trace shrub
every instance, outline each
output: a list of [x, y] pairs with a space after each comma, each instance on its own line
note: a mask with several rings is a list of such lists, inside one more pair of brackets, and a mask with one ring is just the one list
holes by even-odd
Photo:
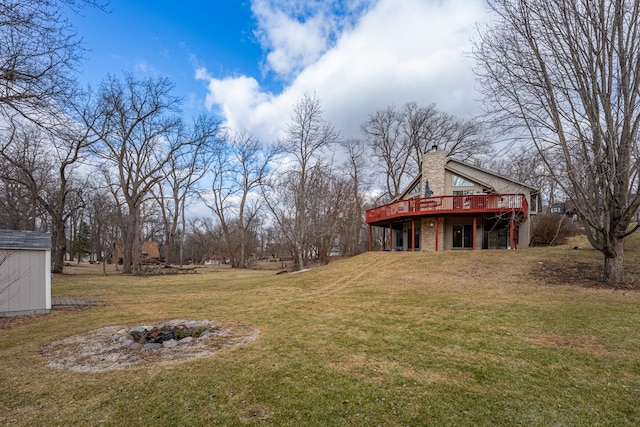
[[579, 234], [579, 229], [576, 223], [570, 218], [564, 215], [551, 213], [542, 213], [532, 217], [532, 233], [531, 244], [535, 246], [538, 245], [555, 245], [567, 243], [567, 238]]

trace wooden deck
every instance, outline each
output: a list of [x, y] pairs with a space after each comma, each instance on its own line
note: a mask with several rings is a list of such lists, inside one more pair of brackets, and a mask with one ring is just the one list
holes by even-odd
[[417, 198], [397, 201], [371, 209], [366, 211], [366, 222], [371, 225], [383, 225], [395, 220], [433, 216], [483, 214], [487, 213], [496, 214], [512, 211], [528, 215], [528, 207], [526, 197], [522, 194], [478, 194], [472, 195], [439, 196], [426, 198]]

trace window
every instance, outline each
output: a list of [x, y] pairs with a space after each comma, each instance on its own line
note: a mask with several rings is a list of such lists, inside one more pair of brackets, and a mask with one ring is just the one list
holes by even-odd
[[533, 212], [537, 212], [538, 200], [538, 195], [536, 194], [531, 194], [530, 199], [530, 211]]
[[395, 234], [396, 238], [395, 241], [396, 239], [395, 245], [396, 243], [396, 248], [400, 248], [400, 250], [403, 246], [403, 234], [402, 230], [398, 230]]
[[419, 181], [409, 192], [408, 194], [411, 195], [420, 194], [420, 189], [421, 185]]
[[452, 175], [452, 187], [471, 187], [476, 186], [471, 182], [467, 180], [466, 179], [456, 175]]

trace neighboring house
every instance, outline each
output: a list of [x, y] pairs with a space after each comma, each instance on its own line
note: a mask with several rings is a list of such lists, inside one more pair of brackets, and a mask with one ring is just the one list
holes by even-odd
[[539, 206], [539, 191], [533, 187], [458, 160], [447, 158], [444, 152], [435, 150], [424, 155], [422, 171], [399, 197], [391, 203], [371, 209], [366, 212], [366, 221], [370, 228], [370, 250], [372, 250], [372, 227], [384, 228], [383, 249], [393, 251], [432, 251], [456, 249], [511, 249], [528, 247], [530, 239], [530, 215], [537, 213]]
[[215, 266], [222, 265], [224, 262], [226, 265], [226, 259], [224, 259], [219, 255], [213, 255], [209, 257], [204, 261], [205, 266], [206, 265], [217, 265]]
[[0, 316], [5, 316], [29, 314], [45, 314], [50, 312], [51, 308], [51, 237], [49, 233], [29, 231], [0, 230]]
[[561, 214], [573, 220], [571, 221], [577, 222], [579, 219], [573, 203], [567, 199], [566, 201], [553, 203], [549, 208], [549, 212], [553, 214]]
[[[158, 246], [157, 242], [151, 241], [142, 242], [140, 250], [140, 262], [145, 263], [154, 263], [159, 262], [160, 258], [159, 246]], [[122, 258], [122, 244], [119, 240], [113, 243], [112, 254], [112, 263], [119, 263]]]

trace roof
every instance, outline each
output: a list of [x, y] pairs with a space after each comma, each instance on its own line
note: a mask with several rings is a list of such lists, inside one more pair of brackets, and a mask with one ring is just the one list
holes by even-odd
[[140, 253], [148, 258], [153, 258], [158, 259], [160, 258], [160, 254], [159, 250], [158, 243], [154, 241], [144, 241], [141, 246]]
[[[148, 259], [159, 259], [160, 255], [158, 243], [154, 241], [145, 241], [141, 243], [140, 250], [140, 254]], [[113, 244], [113, 257], [116, 259], [122, 257], [122, 241], [115, 241]]]
[[[448, 158], [446, 162], [445, 168], [448, 168], [452, 171], [457, 173], [458, 171], [448, 163], [457, 163], [476, 170], [505, 180], [534, 191], [535, 192], [539, 191], [539, 189], [533, 186], [515, 180], [499, 173], [485, 169], [481, 167], [471, 164], [452, 158]], [[477, 178], [473, 178], [477, 181]]]
[[[522, 187], [530, 189], [532, 193], [536, 193], [540, 191], [538, 188], [532, 186], [515, 180], [493, 171], [488, 170], [475, 165], [452, 158], [446, 158], [445, 165], [445, 170], [448, 170], [463, 177], [464, 178], [474, 182], [490, 189], [494, 189], [492, 184], [485, 182], [477, 176], [469, 176], [454, 166], [455, 163], [475, 170], [512, 183]], [[410, 190], [414, 187], [416, 183], [420, 181], [422, 176], [422, 170], [405, 188], [399, 195], [395, 197], [392, 201], [402, 200]]]
[[50, 233], [33, 231], [11, 230], [0, 230], [0, 248], [5, 249], [37, 249], [41, 250], [50, 249], [52, 245]]

